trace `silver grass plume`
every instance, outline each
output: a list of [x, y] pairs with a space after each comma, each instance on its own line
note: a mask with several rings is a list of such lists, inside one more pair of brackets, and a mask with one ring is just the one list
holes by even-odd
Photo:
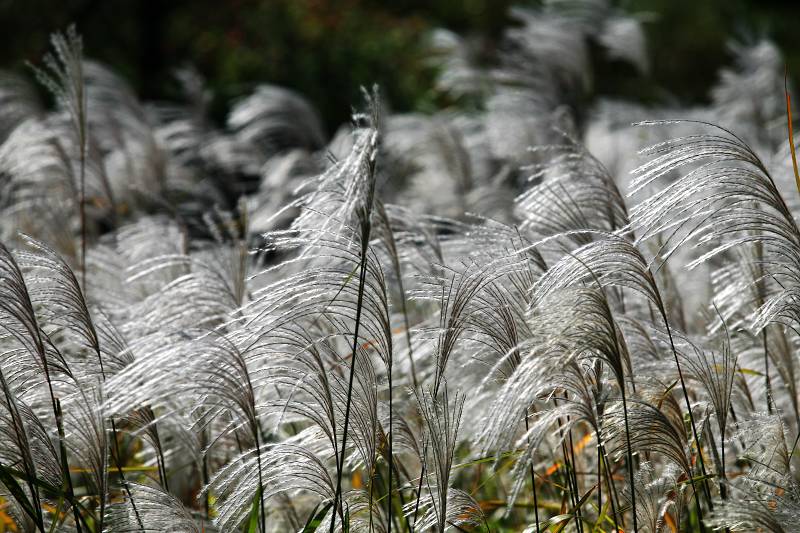
[[452, 528], [467, 524], [479, 526], [485, 522], [485, 518], [476, 501], [466, 493], [450, 486], [451, 474], [464, 400], [464, 396], [457, 393], [451, 400], [446, 385], [437, 398], [432, 391], [424, 391], [416, 397], [425, 423], [426, 454], [422, 459], [429, 472], [425, 478], [426, 495], [418, 502], [409, 503], [405, 509], [406, 514], [415, 517], [421, 509], [424, 514], [413, 525], [421, 531], [436, 531], [441, 533]]
[[56, 97], [69, 115], [73, 138], [77, 146], [79, 170], [78, 184], [79, 188], [79, 213], [80, 219], [82, 286], [86, 285], [86, 266], [85, 261], [87, 245], [86, 210], [86, 165], [89, 139], [83, 66], [83, 48], [82, 41], [73, 26], [67, 30], [66, 35], [54, 34], [51, 41], [56, 55], [46, 55], [45, 64], [48, 70], [36, 70], [41, 83], [47, 87]]

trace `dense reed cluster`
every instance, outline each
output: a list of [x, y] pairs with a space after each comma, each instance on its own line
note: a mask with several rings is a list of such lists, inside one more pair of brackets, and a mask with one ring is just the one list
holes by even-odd
[[793, 462], [800, 432], [797, 354], [800, 343], [800, 206], [781, 54], [767, 41], [734, 46], [738, 62], [720, 75], [707, 107], [672, 109], [605, 100], [592, 92], [593, 56], [648, 71], [641, 21], [602, 1], [559, 1], [517, 12], [491, 61], [469, 39], [444, 31], [432, 36], [440, 73], [436, 90], [449, 96], [454, 107], [430, 114], [392, 114], [377, 88], [366, 90], [351, 124], [328, 139], [313, 107], [292, 91], [265, 85], [233, 104], [224, 127], [208, 119], [209, 95], [196, 71], [177, 72], [187, 97], [180, 103], [141, 103], [120, 77], [86, 58], [74, 29], [53, 37], [53, 53], [33, 70], [55, 99], [48, 110], [27, 79], [6, 73], [0, 79], [0, 491], [5, 529], [35, 532], [529, 531], [795, 531], [800, 523], [800, 486]]

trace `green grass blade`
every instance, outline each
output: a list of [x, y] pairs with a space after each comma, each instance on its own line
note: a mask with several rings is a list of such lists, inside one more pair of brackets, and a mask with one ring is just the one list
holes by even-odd
[[332, 506], [334, 502], [330, 501], [320, 508], [321, 504], [315, 507], [311, 514], [302, 531], [304, 533], [314, 533], [321, 523], [325, 516]]

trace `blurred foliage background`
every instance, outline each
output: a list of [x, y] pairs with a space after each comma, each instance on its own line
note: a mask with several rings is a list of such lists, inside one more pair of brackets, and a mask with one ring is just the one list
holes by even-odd
[[[173, 75], [175, 67], [191, 64], [207, 79], [214, 94], [212, 110], [221, 118], [231, 100], [263, 81], [297, 89], [317, 106], [330, 132], [349, 117], [352, 103], [359, 101], [359, 86], [379, 83], [395, 111], [424, 110], [444, 104], [431, 89], [434, 74], [429, 57], [429, 32], [439, 26], [480, 39], [489, 54], [508, 22], [509, 5], [537, 5], [535, 0], [62, 0], [0, 0], [0, 30], [5, 42], [0, 49], [0, 67], [24, 71], [26, 62], [37, 64], [47, 49], [50, 34], [74, 22], [83, 36], [87, 56], [104, 62], [126, 77], [144, 99], [170, 99], [177, 95], [178, 85]], [[766, 35], [782, 48], [791, 73], [800, 73], [800, 61], [796, 25], [800, 12], [800, 2], [761, 0], [617, 0], [619, 6], [647, 21], [646, 26], [652, 69], [646, 76], [616, 65], [598, 65], [595, 82], [597, 94], [684, 104], [704, 102], [721, 66], [731, 62], [727, 44], [732, 38], [747, 42]]]

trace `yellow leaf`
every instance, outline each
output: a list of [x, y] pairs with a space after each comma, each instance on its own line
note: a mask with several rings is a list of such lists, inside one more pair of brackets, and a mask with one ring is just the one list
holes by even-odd
[[353, 489], [360, 489], [363, 487], [362, 476], [360, 471], [354, 471], [351, 477], [351, 484]]

